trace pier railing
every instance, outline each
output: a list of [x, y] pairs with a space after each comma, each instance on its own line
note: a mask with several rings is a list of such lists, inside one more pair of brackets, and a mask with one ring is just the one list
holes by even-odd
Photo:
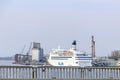
[[57, 80], [120, 80], [120, 67], [87, 67], [83, 68], [79, 67], [61, 67], [45, 66], [41, 66], [37, 67], [33, 66], [0, 66], [0, 80], [54, 80], [52, 79]]

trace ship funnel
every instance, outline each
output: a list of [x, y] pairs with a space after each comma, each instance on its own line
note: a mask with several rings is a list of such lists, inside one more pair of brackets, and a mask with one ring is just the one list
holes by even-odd
[[76, 40], [74, 40], [72, 44], [72, 49], [75, 50], [76, 50], [76, 43], [77, 45]]

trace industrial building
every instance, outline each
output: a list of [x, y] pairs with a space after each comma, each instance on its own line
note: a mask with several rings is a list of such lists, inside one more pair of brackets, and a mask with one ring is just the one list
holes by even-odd
[[32, 60], [32, 56], [30, 55], [18, 54], [16, 54], [15, 57], [15, 63], [18, 64], [30, 64], [30, 63]]
[[[15, 63], [17, 64], [39, 64], [43, 62], [45, 62], [45, 58], [43, 56], [43, 48], [41, 48], [40, 43], [33, 42], [30, 46], [28, 52], [25, 54], [15, 54]], [[33, 45], [32, 49], [31, 46], [31, 45]], [[36, 62], [37, 62], [38, 63], [36, 63]]]
[[43, 58], [44, 60], [43, 55], [43, 48], [41, 48], [40, 43], [33, 42], [35, 43], [33, 43], [32, 54], [32, 61], [43, 62]]

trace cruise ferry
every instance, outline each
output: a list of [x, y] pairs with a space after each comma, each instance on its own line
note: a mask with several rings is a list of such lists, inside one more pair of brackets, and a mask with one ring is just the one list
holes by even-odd
[[72, 46], [69, 50], [64, 50], [59, 48], [57, 49], [51, 50], [50, 54], [48, 58], [48, 61], [50, 65], [55, 66], [80, 66], [81, 67], [92, 66], [91, 62], [92, 64], [92, 56], [89, 54], [84, 53], [86, 52], [81, 52], [76, 49], [76, 41], [73, 41]]

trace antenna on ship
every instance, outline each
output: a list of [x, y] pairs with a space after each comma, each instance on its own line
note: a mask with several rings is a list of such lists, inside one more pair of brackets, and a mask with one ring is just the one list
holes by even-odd
[[72, 49], [75, 50], [76, 50], [76, 46], [77, 44], [75, 39], [72, 44]]

